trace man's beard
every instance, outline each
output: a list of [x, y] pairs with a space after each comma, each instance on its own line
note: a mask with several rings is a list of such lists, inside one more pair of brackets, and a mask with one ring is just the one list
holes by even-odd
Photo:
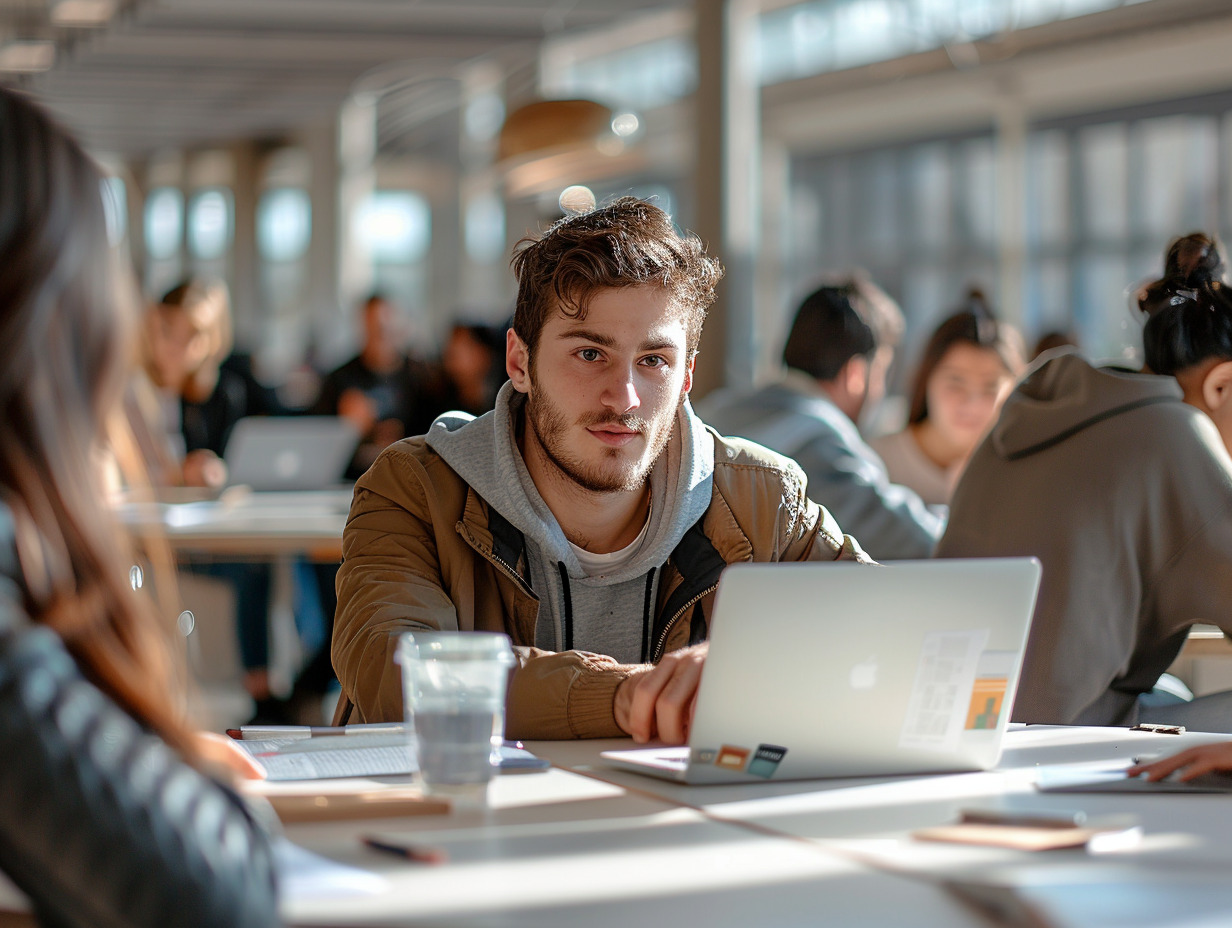
[[[565, 436], [569, 428], [563, 412], [543, 396], [543, 392], [535, 388], [532, 379], [532, 391], [527, 400], [526, 409], [527, 419], [545, 455], [562, 474], [586, 490], [597, 493], [630, 492], [640, 489], [671, 438], [674, 422], [686, 396], [682, 394], [666, 426], [654, 434], [652, 421], [633, 415], [591, 414], [580, 418], [575, 425], [582, 429], [611, 423], [637, 431], [648, 444], [648, 452], [637, 461], [624, 462], [617, 468], [585, 463], [571, 456], [565, 445]], [[605, 450], [606, 459], [616, 461], [622, 456], [620, 448]]]

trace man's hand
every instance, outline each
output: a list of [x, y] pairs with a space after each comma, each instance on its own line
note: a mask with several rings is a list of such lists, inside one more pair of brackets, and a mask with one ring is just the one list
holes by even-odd
[[614, 700], [614, 711], [616, 723], [640, 744], [656, 738], [668, 744], [682, 744], [686, 742], [692, 718], [696, 694], [708, 648], [707, 642], [665, 654], [657, 665], [648, 666], [625, 679], [617, 689]]
[[223, 486], [227, 479], [227, 469], [225, 464], [214, 452], [207, 449], [200, 449], [187, 453], [183, 463], [183, 479], [186, 486], [216, 488]]

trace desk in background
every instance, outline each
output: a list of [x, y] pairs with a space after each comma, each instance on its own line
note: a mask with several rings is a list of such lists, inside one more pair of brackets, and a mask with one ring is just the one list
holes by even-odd
[[[354, 488], [345, 486], [328, 490], [255, 493], [244, 487], [227, 488], [217, 499], [204, 499], [185, 491], [154, 501], [125, 499], [116, 506], [118, 516], [134, 535], [165, 539], [179, 559], [258, 560], [272, 564], [269, 616], [271, 676], [275, 692], [287, 692], [306, 658], [295, 623], [295, 561], [301, 558], [317, 564], [337, 564], [341, 559], [341, 540]], [[238, 684], [241, 672], [235, 630], [232, 588], [222, 582], [182, 572], [179, 585], [185, 606], [197, 616], [196, 628], [187, 640], [187, 657], [199, 686], [203, 724], [220, 729], [239, 722], [251, 715], [251, 703]]]

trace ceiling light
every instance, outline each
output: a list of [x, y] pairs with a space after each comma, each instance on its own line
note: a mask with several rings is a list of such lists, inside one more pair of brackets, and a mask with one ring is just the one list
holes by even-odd
[[53, 0], [50, 6], [50, 19], [54, 25], [64, 26], [98, 27], [106, 24], [115, 12], [117, 0]]
[[39, 72], [48, 70], [53, 66], [55, 58], [55, 46], [51, 40], [12, 40], [0, 44], [0, 72], [27, 73]]

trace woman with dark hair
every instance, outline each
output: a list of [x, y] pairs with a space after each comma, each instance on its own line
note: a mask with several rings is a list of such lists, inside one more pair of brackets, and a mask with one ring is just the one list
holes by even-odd
[[132, 550], [103, 501], [100, 459], [131, 365], [136, 322], [136, 292], [118, 268], [107, 238], [99, 173], [79, 146], [24, 97], [0, 88], [0, 398], [6, 417], [0, 436], [0, 751], [6, 760], [0, 767], [0, 868], [29, 896], [40, 923], [59, 926], [266, 926], [277, 923], [272, 855], [266, 838], [241, 799], [203, 771], [214, 748], [186, 728], [171, 632], [147, 597], [131, 588]]
[[1140, 720], [1182, 724], [1203, 731], [1232, 731], [1232, 691], [1182, 701], [1153, 691], [1183, 645], [1192, 623], [1209, 621], [1232, 633], [1232, 374], [1232, 300], [1219, 247], [1209, 236], [1197, 232], [1173, 242], [1166, 253], [1164, 277], [1140, 291], [1146, 371], [1094, 367], [1075, 352], [1054, 351], [1034, 367], [1006, 401], [998, 421], [974, 454], [953, 497], [947, 530], [938, 547], [939, 557], [1035, 555], [1043, 562], [1043, 578], [1014, 709], [1015, 721], [1066, 724], [1131, 725]]
[[928, 505], [947, 505], [965, 461], [996, 417], [998, 409], [1025, 365], [1023, 343], [1017, 330], [995, 319], [981, 291], [973, 289], [968, 295], [967, 307], [945, 319], [930, 336], [913, 381], [907, 427], [899, 432], [874, 439], [869, 443], [884, 461], [891, 481], [912, 488]]

